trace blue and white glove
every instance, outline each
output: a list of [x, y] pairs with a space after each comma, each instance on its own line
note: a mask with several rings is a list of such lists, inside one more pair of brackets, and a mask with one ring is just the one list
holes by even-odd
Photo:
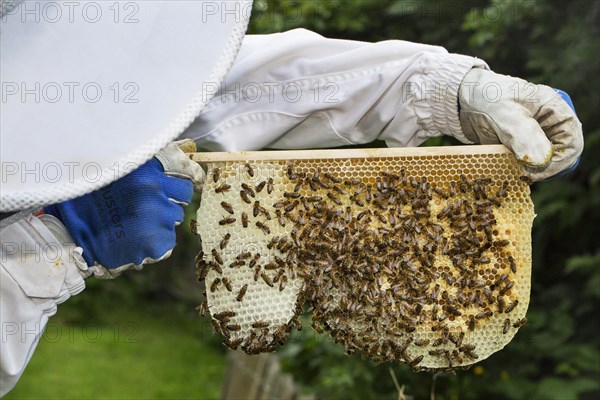
[[576, 115], [572, 104], [567, 94], [544, 85], [535, 85], [524, 80], [494, 73], [488, 70], [476, 68], [466, 74], [459, 88], [460, 120], [464, 135], [471, 143], [489, 144], [502, 143], [515, 154], [516, 158], [523, 164], [526, 175], [534, 181], [543, 180], [568, 171], [576, 167], [584, 145], [582, 126]]
[[169, 144], [153, 158], [132, 172], [116, 181], [98, 190], [78, 198], [51, 206], [45, 209], [45, 213], [57, 217], [64, 225], [74, 243], [84, 251], [82, 255], [89, 268], [88, 275], [94, 274], [97, 278], [113, 278], [130, 269], [141, 270], [144, 264], [154, 263], [169, 257], [176, 242], [175, 227], [183, 221], [184, 217], [183, 207], [191, 202], [194, 186], [203, 183], [205, 175], [201, 167], [190, 160], [179, 147], [182, 142]]

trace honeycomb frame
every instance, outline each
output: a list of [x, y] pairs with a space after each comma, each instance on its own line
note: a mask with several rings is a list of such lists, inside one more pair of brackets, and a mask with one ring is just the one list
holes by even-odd
[[[233, 348], [240, 347], [249, 354], [272, 350], [285, 342], [302, 311], [302, 304], [307, 300], [313, 312], [313, 326], [318, 332], [326, 331], [337, 341], [345, 345], [350, 355], [357, 349], [376, 362], [391, 360], [403, 361], [416, 369], [449, 369], [469, 365], [486, 358], [507, 345], [524, 322], [529, 300], [531, 265], [531, 230], [534, 214], [528, 183], [522, 179], [522, 169], [512, 154], [503, 146], [452, 146], [454, 147], [222, 153], [196, 153], [191, 157], [207, 167], [207, 179], [198, 211], [196, 231], [201, 234], [202, 252], [198, 257], [199, 277], [206, 282], [206, 303], [200, 306], [213, 316], [213, 328], [225, 337], [225, 344]], [[338, 180], [343, 191], [349, 192], [343, 181], [359, 180], [359, 186], [381, 193], [381, 187], [390, 176], [402, 177], [404, 189], [418, 194], [427, 202], [425, 224], [435, 223], [443, 227], [441, 239], [451, 240], [463, 220], [440, 217], [448, 204], [461, 200], [458, 217], [464, 213], [465, 204], [488, 201], [485, 209], [493, 213], [482, 216], [492, 223], [490, 247], [478, 254], [478, 262], [467, 272], [438, 245], [434, 250], [427, 285], [428, 295], [437, 292], [435, 301], [423, 300], [423, 296], [402, 301], [401, 286], [411, 293], [406, 276], [399, 282], [400, 270], [384, 273], [367, 289], [356, 284], [356, 273], [345, 273], [354, 285], [341, 281], [329, 282], [322, 271], [331, 268], [314, 257], [309, 266], [295, 268], [276, 243], [269, 243], [273, 237], [287, 237], [285, 246], [310, 251], [309, 246], [300, 243], [318, 229], [316, 222], [302, 240], [291, 234], [294, 227], [303, 229], [298, 220], [306, 198], [320, 196], [328, 206], [341, 211], [334, 219], [350, 209], [347, 221], [354, 221], [361, 210], [374, 208], [372, 200], [365, 205], [365, 189], [361, 194], [362, 207], [347, 194], [329, 194], [332, 189], [303, 183], [299, 189], [290, 172], [289, 160], [293, 160], [293, 175], [324, 181], [326, 173]], [[379, 301], [387, 296], [395, 300], [352, 311], [348, 306], [356, 298], [365, 298], [364, 290]], [[381, 219], [370, 213], [371, 220], [361, 231], [384, 233], [391, 223], [389, 215]], [[423, 234], [415, 235], [418, 247], [404, 251], [404, 258], [424, 251]], [[418, 221], [409, 203], [394, 207], [399, 214]], [[479, 240], [489, 233], [477, 226], [470, 240]], [[427, 279], [420, 273], [431, 261], [417, 263], [416, 279]], [[411, 315], [399, 323], [397, 316], [409, 308]], [[475, 182], [485, 186], [485, 200], [474, 186]], [[264, 268], [257, 274], [256, 265], [271, 266], [280, 276]], [[314, 280], [326, 292], [317, 296]], [[248, 216], [248, 227], [242, 225], [242, 211]], [[233, 215], [222, 206], [222, 201], [233, 207]], [[227, 191], [215, 192], [223, 184], [231, 186]], [[288, 212], [280, 204], [297, 205]], [[480, 279], [463, 277], [472, 275], [481, 274]], [[424, 185], [422, 190], [410, 186]], [[322, 248], [318, 242], [312, 250]], [[305, 262], [292, 260], [297, 266]], [[465, 292], [465, 279], [470, 283]], [[250, 267], [256, 254], [260, 255]], [[296, 192], [300, 197], [290, 198]], [[220, 262], [216, 263], [215, 250]]]

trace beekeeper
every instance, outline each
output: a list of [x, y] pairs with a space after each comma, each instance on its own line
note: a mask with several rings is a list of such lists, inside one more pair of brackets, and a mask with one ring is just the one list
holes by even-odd
[[395, 40], [373, 43], [328, 39], [301, 28], [280, 34], [244, 36], [252, 1], [94, 2], [2, 1], [1, 32], [2, 113], [1, 128], [2, 189], [1, 194], [1, 324], [0, 394], [6, 394], [16, 383], [32, 355], [49, 317], [56, 313], [56, 306], [84, 290], [86, 277], [109, 278], [168, 257], [175, 244], [175, 228], [184, 218], [183, 207], [190, 202], [194, 184], [201, 185], [205, 173], [183, 153], [175, 139], [190, 139], [203, 148], [222, 151], [322, 148], [384, 140], [390, 146], [416, 146], [432, 136], [449, 135], [464, 143], [502, 143], [511, 150], [534, 182], [573, 168], [584, 146], [581, 125], [565, 98], [549, 87], [492, 72], [482, 59], [447, 52], [440, 47]]

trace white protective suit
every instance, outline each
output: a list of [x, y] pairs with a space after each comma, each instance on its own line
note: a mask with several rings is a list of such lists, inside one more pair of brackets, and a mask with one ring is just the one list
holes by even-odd
[[[266, 148], [292, 149], [336, 146], [371, 142], [376, 139], [385, 140], [389, 146], [417, 146], [429, 137], [449, 134], [468, 143], [462, 132], [457, 109], [457, 92], [463, 77], [473, 68], [488, 68], [480, 59], [449, 53], [441, 47], [392, 40], [373, 44], [353, 41], [327, 39], [306, 30], [299, 29], [284, 33], [246, 37], [239, 54], [222, 87], [206, 87], [217, 94], [182, 137], [195, 139], [199, 146], [215, 150], [239, 151]], [[5, 394], [15, 385], [32, 355], [49, 317], [55, 314], [57, 305], [83, 290], [86, 266], [71, 239], [60, 235], [52, 215], [24, 219], [1, 230], [1, 314], [2, 330], [0, 370], [0, 394]], [[56, 243], [63, 243], [62, 249], [57, 249]]]

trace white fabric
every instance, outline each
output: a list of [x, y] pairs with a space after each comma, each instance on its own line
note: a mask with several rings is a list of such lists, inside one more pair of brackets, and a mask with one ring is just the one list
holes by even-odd
[[466, 141], [462, 133], [457, 110], [457, 94], [460, 83], [467, 72], [473, 67], [488, 68], [481, 59], [449, 53], [440, 47], [395, 40], [374, 43], [328, 39], [304, 29], [297, 29], [283, 33], [268, 35], [250, 35], [245, 38], [235, 63], [222, 86], [212, 87], [216, 94], [183, 136], [197, 140], [198, 145], [211, 150], [230, 151], [256, 150], [264, 148], [299, 149], [336, 146], [371, 142], [376, 139], [385, 140], [389, 146], [415, 146], [432, 136], [448, 134]]
[[535, 85], [521, 79], [476, 69], [466, 75], [460, 89], [460, 100], [461, 108], [460, 117], [464, 132], [472, 142], [484, 144], [502, 143], [514, 153], [517, 158], [525, 167], [525, 174], [535, 181], [546, 179], [573, 165], [583, 150], [583, 134], [581, 124], [574, 112], [561, 97], [550, 87], [543, 85]]
[[0, 231], [0, 314], [1, 318], [0, 335], [0, 397], [11, 390], [23, 372], [37, 344], [49, 317], [56, 313], [56, 306], [82, 291], [85, 287], [82, 275], [87, 268], [76, 248], [67, 236], [54, 236], [55, 223], [61, 223], [50, 215], [39, 218], [30, 216], [10, 225]]
[[194, 0], [123, 2], [87, 1], [79, 2], [26, 0], [7, 11], [0, 19], [0, 78], [2, 85], [2, 109], [0, 147], [2, 190], [0, 194], [0, 211], [4, 212], [51, 204], [73, 198], [103, 186], [122, 176], [147, 160], [183, 132], [197, 116], [210, 97], [205, 89], [206, 85], [221, 82], [234, 60], [244, 35], [251, 9], [251, 0], [217, 2]]

